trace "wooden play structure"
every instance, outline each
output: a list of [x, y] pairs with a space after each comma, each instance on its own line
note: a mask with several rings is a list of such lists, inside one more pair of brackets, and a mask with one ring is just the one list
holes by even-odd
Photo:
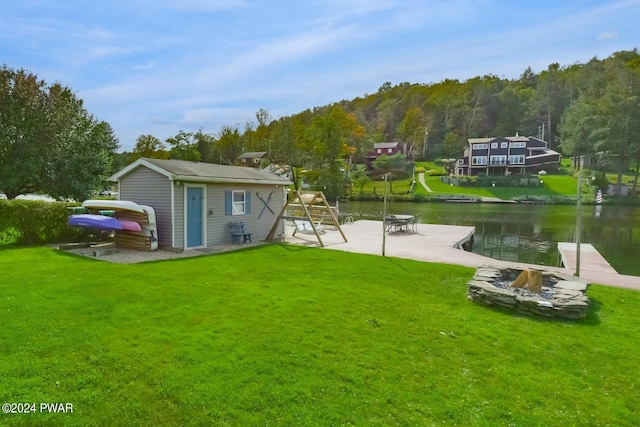
[[312, 230], [321, 246], [325, 247], [320, 235], [325, 226], [330, 225], [335, 227], [340, 233], [346, 243], [347, 239], [340, 227], [337, 217], [328, 203], [323, 193], [319, 191], [301, 192], [303, 191], [293, 191], [280, 212], [274, 224], [268, 234], [265, 240], [269, 241], [273, 239], [281, 220], [308, 223], [309, 228]]

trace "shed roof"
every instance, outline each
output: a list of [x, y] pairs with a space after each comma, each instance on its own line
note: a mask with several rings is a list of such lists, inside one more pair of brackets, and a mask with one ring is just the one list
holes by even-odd
[[263, 157], [268, 156], [268, 152], [245, 152], [239, 156], [240, 159], [247, 158], [254, 158], [258, 157], [262, 158]]
[[373, 149], [374, 147], [374, 149], [383, 148], [381, 149], [388, 148], [394, 148], [398, 146], [399, 144], [399, 142], [385, 142], [381, 143], [374, 143]]
[[232, 166], [221, 165], [209, 163], [185, 161], [181, 160], [164, 160], [158, 159], [140, 158], [133, 163], [116, 173], [109, 178], [110, 181], [118, 181], [124, 176], [139, 167], [146, 167], [166, 176], [170, 180], [174, 181], [195, 182], [218, 183], [277, 184], [286, 185], [291, 184], [290, 180], [260, 169]]

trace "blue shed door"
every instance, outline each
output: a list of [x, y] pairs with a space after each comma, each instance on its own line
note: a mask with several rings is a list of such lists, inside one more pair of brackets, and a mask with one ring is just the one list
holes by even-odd
[[187, 187], [187, 247], [198, 247], [203, 245], [203, 188]]

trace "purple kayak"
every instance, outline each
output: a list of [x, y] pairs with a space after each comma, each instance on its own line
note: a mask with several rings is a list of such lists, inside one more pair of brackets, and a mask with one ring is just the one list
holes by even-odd
[[123, 228], [120, 222], [116, 218], [102, 215], [88, 214], [77, 214], [75, 215], [71, 215], [67, 223], [71, 226], [86, 228], [106, 230], [122, 230]]

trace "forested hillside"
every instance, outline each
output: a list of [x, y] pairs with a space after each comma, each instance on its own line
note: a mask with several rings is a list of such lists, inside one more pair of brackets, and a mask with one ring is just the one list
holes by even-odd
[[640, 53], [636, 50], [616, 52], [606, 59], [594, 58], [583, 64], [550, 64], [547, 69], [538, 73], [528, 67], [518, 79], [501, 78], [498, 63], [494, 75], [479, 76], [465, 81], [447, 79], [436, 83], [384, 83], [376, 93], [319, 107], [290, 116], [273, 119], [267, 110], [261, 109], [256, 113], [256, 122], [224, 126], [217, 134], [179, 132], [164, 143], [151, 135], [140, 135], [134, 152], [123, 161], [132, 161], [141, 156], [187, 159], [234, 165], [242, 152], [269, 151], [272, 162], [308, 168], [326, 177], [344, 170], [349, 164], [360, 163], [375, 142], [394, 141], [408, 142], [414, 146], [417, 159], [458, 158], [469, 137], [511, 136], [516, 134], [539, 137], [549, 142], [549, 146], [568, 156], [605, 152], [609, 157], [631, 159], [634, 166], [640, 159]]

